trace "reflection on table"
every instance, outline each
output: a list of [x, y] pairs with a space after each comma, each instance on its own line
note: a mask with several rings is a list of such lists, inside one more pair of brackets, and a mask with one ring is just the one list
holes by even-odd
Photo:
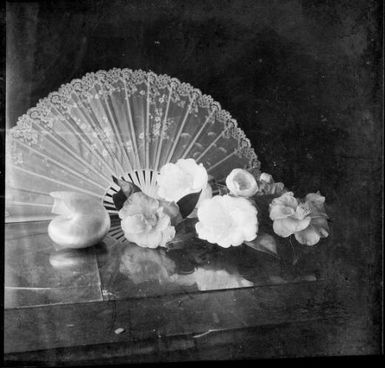
[[245, 246], [234, 247], [226, 249], [206, 243], [198, 239], [191, 239], [180, 247], [168, 249], [152, 249], [142, 248], [127, 242], [123, 243], [107, 236], [102, 243], [88, 249], [78, 250], [61, 249], [50, 240], [47, 233], [48, 222], [5, 224], [5, 308], [64, 303], [73, 303], [155, 296], [168, 294], [240, 288], [305, 280], [312, 281], [316, 279], [315, 274], [297, 275], [291, 271], [278, 259]]

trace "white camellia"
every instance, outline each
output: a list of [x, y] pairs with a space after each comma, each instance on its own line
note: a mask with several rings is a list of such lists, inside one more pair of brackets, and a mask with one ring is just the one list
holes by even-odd
[[237, 168], [238, 169], [233, 169], [226, 179], [226, 185], [230, 191], [230, 193], [236, 196], [246, 197], [250, 197], [254, 195], [258, 190], [258, 185], [256, 180], [252, 174], [245, 170]]
[[294, 196], [293, 192], [287, 192], [271, 201], [269, 214], [273, 222], [273, 228], [275, 233], [280, 236], [285, 238], [294, 234], [298, 242], [302, 244], [311, 246], [317, 244], [322, 237], [328, 237], [328, 232], [327, 215], [324, 208], [325, 197], [321, 196], [320, 193], [309, 193], [306, 197], [304, 202], [299, 202]]
[[166, 203], [150, 197], [141, 192], [136, 192], [129, 197], [125, 202], [122, 208], [119, 212], [119, 217], [122, 219], [121, 224], [122, 229], [127, 240], [133, 242], [142, 247], [155, 248], [159, 246], [165, 246], [167, 242], [173, 239], [175, 235], [175, 229], [171, 224], [171, 218], [172, 214], [177, 213], [171, 204]]
[[158, 196], [168, 201], [172, 201], [176, 202], [183, 197], [191, 193], [198, 192], [206, 188], [208, 180], [208, 174], [202, 163], [198, 165], [194, 159], [180, 159], [175, 163], [168, 163], [161, 168], [157, 178], [158, 190]]
[[245, 241], [250, 241], [256, 238], [258, 229], [257, 209], [246, 198], [238, 197], [233, 197], [228, 194], [223, 196], [215, 196], [210, 199], [204, 200], [198, 209], [197, 213], [199, 221], [196, 225], [196, 229], [199, 238], [226, 248], [233, 246], [239, 246]]
[[294, 196], [293, 192], [287, 192], [272, 201], [270, 205], [269, 215], [273, 222], [273, 229], [276, 234], [282, 237], [288, 237], [296, 232], [304, 230], [310, 223], [311, 219], [309, 215], [310, 213], [310, 208], [304, 204], [299, 203], [297, 199]]

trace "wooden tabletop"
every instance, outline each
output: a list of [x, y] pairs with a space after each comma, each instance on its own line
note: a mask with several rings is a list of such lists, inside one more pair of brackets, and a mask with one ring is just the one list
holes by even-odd
[[107, 237], [103, 243], [83, 251], [69, 251], [58, 249], [46, 234], [47, 222], [6, 224], [5, 273], [5, 360], [11, 363], [24, 361], [73, 363], [80, 362], [97, 364], [101, 362], [208, 359], [207, 349], [227, 359], [241, 356], [265, 357], [315, 354], [321, 349], [309, 343], [308, 336], [325, 344], [326, 339], [320, 339], [326, 328], [348, 328], [354, 315], [349, 283], [337, 287], [315, 269], [307, 267], [301, 274], [284, 270], [281, 262], [270, 256], [246, 247], [223, 249], [212, 248], [203, 253], [198, 244], [191, 244], [188, 251], [181, 249], [172, 251], [143, 249], [131, 244], [123, 244]]

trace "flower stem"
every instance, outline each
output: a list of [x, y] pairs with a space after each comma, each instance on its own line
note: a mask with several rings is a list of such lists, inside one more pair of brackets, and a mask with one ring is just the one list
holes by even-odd
[[292, 249], [293, 257], [293, 264], [294, 266], [297, 262], [299, 258], [298, 259], [298, 254], [296, 253], [295, 248], [292, 243], [291, 238], [292, 237], [290, 234], [289, 241], [290, 245]]

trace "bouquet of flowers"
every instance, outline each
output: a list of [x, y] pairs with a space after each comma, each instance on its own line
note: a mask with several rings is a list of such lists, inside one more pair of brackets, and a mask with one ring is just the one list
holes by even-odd
[[215, 244], [223, 248], [234, 247], [244, 244], [257, 250], [275, 255], [277, 254], [277, 243], [282, 239], [288, 239], [292, 246], [292, 241], [312, 247], [329, 234], [328, 219], [325, 209], [325, 197], [318, 193], [310, 193], [301, 199], [295, 197], [293, 192], [287, 190], [282, 182], [275, 182], [270, 174], [263, 173], [256, 177], [244, 169], [233, 169], [228, 175], [224, 183], [216, 182], [214, 178], [210, 177], [202, 164], [197, 164], [194, 159], [180, 159], [175, 163], [168, 163], [161, 168], [157, 179], [158, 189], [156, 198], [148, 196], [132, 183], [114, 178], [115, 183], [120, 186], [120, 191], [112, 197], [121, 221], [121, 227], [127, 240], [141, 247], [152, 248], [162, 247], [171, 248], [192, 238], [197, 238], [208, 244]]

